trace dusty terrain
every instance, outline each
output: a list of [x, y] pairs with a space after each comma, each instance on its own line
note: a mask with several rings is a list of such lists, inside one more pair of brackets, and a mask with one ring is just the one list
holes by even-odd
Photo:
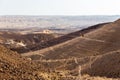
[[7, 49], [2, 46], [0, 46], [0, 79], [3, 80], [12, 80], [10, 79], [15, 80], [20, 80], [27, 79], [31, 80], [36, 79], [40, 79], [42, 80], [42, 77], [41, 76], [37, 76], [37, 72], [41, 72], [39, 68], [37, 68], [37, 66], [32, 62], [24, 58], [23, 58], [18, 54], [14, 52], [9, 50], [10, 49]]
[[[56, 71], [54, 72], [50, 71], [49, 73], [49, 69], [44, 66], [41, 64], [39, 64], [39, 65], [31, 61], [29, 60], [31, 59], [26, 59], [20, 56], [19, 54], [12, 51], [3, 47], [4, 46], [0, 46], [0, 79], [3, 80], [75, 80], [80, 77], [76, 76], [73, 76], [69, 75], [71, 76], [64, 74], [67, 72], [65, 71], [64, 70], [62, 74], [61, 71]], [[120, 79], [115, 79], [103, 77], [91, 77], [88, 75], [84, 75], [80, 78], [83, 80], [89, 79], [90, 80], [118, 80]]]
[[[70, 70], [69, 74], [72, 75], [78, 75], [77, 70], [78, 72], [78, 66], [80, 66], [81, 64], [82, 70], [82, 74], [88, 74], [92, 76], [103, 76], [101, 77], [107, 76], [105, 77], [119, 78], [120, 76], [120, 62], [119, 64], [120, 58], [119, 54], [120, 44], [119, 46], [120, 40], [120, 31], [119, 33], [120, 27], [120, 20], [117, 20], [117, 21], [109, 23], [102, 25], [96, 29], [89, 32], [85, 33], [82, 35], [81, 36], [81, 32], [79, 36], [74, 37], [59, 44], [46, 48], [32, 52], [30, 52], [22, 54], [22, 56], [24, 56], [29, 57], [35, 61], [36, 61], [41, 64], [44, 64], [44, 66], [46, 62], [49, 65], [46, 67], [50, 67], [51, 69], [64, 70]], [[76, 61], [77, 59], [77, 63]]]
[[[58, 34], [50, 33], [51, 34], [45, 33], [32, 33], [24, 34], [17, 32], [2, 31], [0, 31], [0, 44], [1, 44], [7, 47], [8, 48], [9, 48], [14, 51], [16, 51], [20, 53], [27, 52], [31, 50], [31, 47], [35, 46], [35, 45], [44, 43], [50, 40], [59, 36]], [[40, 45], [41, 47], [43, 46], [41, 45]]]
[[[21, 50], [24, 48], [18, 49], [13, 49], [1, 43], [0, 48], [0, 79], [5, 80], [74, 80], [78, 79], [85, 80], [120, 80], [120, 28], [120, 20], [116, 20], [118, 21], [113, 22], [95, 25], [85, 29], [75, 32], [62, 36], [56, 38], [54, 35], [49, 34], [45, 35], [41, 34], [30, 34], [22, 35], [7, 33], [5, 31], [4, 35], [2, 31], [0, 34], [0, 41], [3, 42], [4, 40], [13, 39], [17, 42], [22, 42], [20, 41], [24, 42], [22, 43], [33, 44], [28, 47], [31, 51], [27, 51]], [[20, 52], [20, 50], [24, 52], [27, 52], [25, 53]], [[16, 51], [18, 52], [13, 52]], [[16, 53], [19, 52], [21, 53]]]

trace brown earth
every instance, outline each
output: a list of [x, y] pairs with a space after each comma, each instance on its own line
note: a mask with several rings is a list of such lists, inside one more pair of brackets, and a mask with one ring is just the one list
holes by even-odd
[[[57, 37], [59, 35], [55, 34], [46, 34], [42, 33], [32, 34], [33, 33], [29, 34], [31, 33], [27, 34], [22, 34], [15, 32], [9, 31], [11, 32], [7, 31], [0, 31], [0, 43], [6, 47], [12, 49], [10, 50], [16, 51], [20, 53], [27, 51], [31, 51], [29, 48], [32, 46], [42, 43], [46, 42], [47, 41]], [[17, 43], [21, 42], [27, 46], [20, 46], [18, 47], [14, 44], [5, 44], [10, 40], [12, 40]]]
[[85, 36], [79, 36], [72, 39], [64, 42], [60, 44], [56, 45], [40, 50], [32, 52], [29, 52], [22, 55], [28, 56], [26, 55], [33, 57], [31, 56], [36, 55], [41, 56], [38, 54], [41, 54], [45, 56], [42, 58], [49, 59], [64, 59], [69, 58], [76, 57], [80, 58], [81, 57], [97, 55], [103, 54], [113, 51], [118, 50], [120, 47], [120, 36], [119, 38], [120, 34], [120, 26], [119, 28], [120, 24], [119, 25], [120, 21], [115, 21], [115, 22], [103, 25], [99, 28], [95, 30], [93, 30], [85, 34], [83, 35]]
[[34, 80], [32, 79], [39, 80], [43, 80], [45, 79], [41, 77], [43, 76], [39, 76], [38, 73], [42, 72], [41, 67], [43, 66], [39, 66], [39, 67], [32, 62], [24, 58], [23, 58], [18, 54], [14, 52], [9, 50], [10, 49], [7, 49], [2, 46], [0, 46], [0, 79], [3, 80], [27, 80], [25, 79], [30, 80]]
[[112, 52], [105, 54], [101, 56], [98, 56], [96, 60], [91, 64], [91, 66], [89, 74], [93, 76], [100, 76], [113, 77], [117, 77], [118, 78], [119, 77], [120, 79], [120, 51], [115, 51], [113, 52]]
[[[52, 68], [50, 69], [65, 70], [69, 70], [70, 72], [70, 74], [77, 75], [79, 75], [75, 72], [78, 71], [78, 66], [81, 65], [82, 67], [82, 73], [85, 74], [87, 73], [88, 74], [92, 76], [100, 76], [105, 77], [120, 78], [120, 50], [119, 52], [120, 46], [120, 20], [117, 20], [117, 21], [107, 24], [105, 24], [100, 27], [85, 34], [83, 35], [85, 36], [78, 36], [76, 37], [61, 43], [57, 45], [51, 46], [47, 48], [40, 50], [39, 50], [32, 52], [22, 54], [22, 56], [29, 57], [34, 60], [41, 63], [42, 64], [46, 63], [50, 65], [46, 66]], [[76, 65], [75, 58], [77, 59], [77, 63]], [[43, 59], [43, 61], [39, 61], [42, 59]], [[119, 80], [118, 78], [117, 80]]]
[[[77, 76], [71, 76], [63, 74], [65, 73], [65, 72], [62, 74], [57, 72], [49, 72], [45, 69], [48, 69], [44, 67], [40, 64], [39, 65], [33, 62], [28, 59], [26, 59], [22, 57], [18, 54], [10, 50], [5, 48], [6, 47], [0, 46], [0, 79], [3, 80], [75, 80], [79, 77]], [[90, 80], [118, 80], [120, 79], [115, 79], [103, 77], [92, 77], [87, 75], [83, 75], [81, 78], [81, 80], [87, 80], [85, 79]]]
[[[9, 80], [7, 79], [20, 80], [69, 80], [76, 80], [77, 77], [78, 79], [78, 67], [81, 66], [82, 80], [120, 80], [120, 36], [120, 31], [119, 33], [120, 27], [120, 20], [111, 23], [105, 24], [104, 24], [96, 28], [91, 27], [89, 32], [89, 27], [86, 33], [76, 32], [76, 34], [72, 34], [75, 36], [73, 37], [61, 38], [61, 37], [54, 39], [56, 40], [52, 39], [55, 41], [52, 45], [51, 39], [50, 41], [50, 45], [48, 44], [49, 45], [44, 47], [49, 47], [43, 49], [41, 47], [35, 48], [37, 49], [35, 50], [40, 49], [42, 50], [35, 51], [33, 50], [34, 52], [25, 53], [21, 56], [18, 54], [2, 46], [0, 46], [0, 79], [4, 79]], [[89, 74], [91, 76], [84, 76], [85, 74]], [[112, 77], [110, 78], [105, 78], [107, 77]], [[22, 56], [25, 56], [24, 59]], [[97, 77], [97, 76], [101, 76], [102, 77]], [[30, 60], [33, 59], [33, 61]], [[117, 79], [112, 79], [115, 78]]]

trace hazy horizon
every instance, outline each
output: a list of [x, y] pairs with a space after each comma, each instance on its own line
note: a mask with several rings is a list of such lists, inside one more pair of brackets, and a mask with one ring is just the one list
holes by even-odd
[[109, 22], [112, 22], [120, 18], [120, 16], [115, 15], [117, 16], [30, 16], [26, 15], [28, 16], [0, 16], [0, 26], [1, 24], [0, 28], [25, 28], [35, 27], [44, 28], [64, 29], [71, 29], [69, 28], [76, 30], [76, 29], [80, 29], [91, 26], [97, 24]]

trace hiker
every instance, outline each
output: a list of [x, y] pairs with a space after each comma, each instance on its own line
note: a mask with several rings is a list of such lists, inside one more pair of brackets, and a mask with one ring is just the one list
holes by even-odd
[[82, 33], [80, 33], [80, 36], [84, 37], [84, 34]]

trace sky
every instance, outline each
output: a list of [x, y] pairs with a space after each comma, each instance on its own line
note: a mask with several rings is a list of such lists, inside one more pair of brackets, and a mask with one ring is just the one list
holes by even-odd
[[0, 0], [0, 15], [120, 15], [120, 0]]

